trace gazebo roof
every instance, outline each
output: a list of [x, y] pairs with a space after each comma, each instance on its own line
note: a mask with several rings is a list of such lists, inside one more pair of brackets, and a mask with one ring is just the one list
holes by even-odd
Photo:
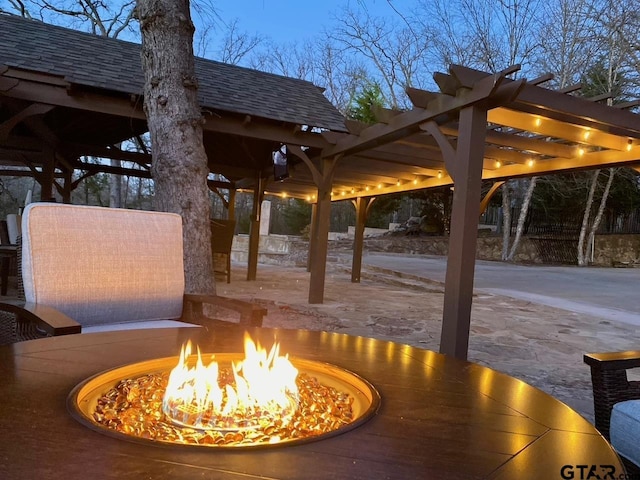
[[[71, 85], [94, 88], [129, 94], [141, 95], [144, 81], [140, 57], [141, 45], [69, 29], [12, 15], [0, 15], [0, 65], [58, 76]], [[196, 72], [199, 79], [199, 101], [203, 109], [221, 110], [295, 124], [302, 124], [334, 131], [346, 131], [343, 117], [322, 94], [322, 90], [308, 81], [295, 79], [196, 57]]]

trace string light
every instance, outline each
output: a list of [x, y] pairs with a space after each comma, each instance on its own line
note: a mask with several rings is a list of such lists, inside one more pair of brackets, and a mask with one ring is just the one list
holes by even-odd
[[584, 139], [587, 140], [588, 140], [591, 134], [590, 130], [586, 130], [584, 133]]
[[542, 121], [541, 120], [540, 118], [536, 118], [535, 122], [534, 122], [536, 127], [539, 127], [540, 126]]
[[583, 156], [585, 153], [585, 149], [580, 147], [581, 148], [578, 148], [577, 152], [579, 156]]
[[365, 191], [369, 191], [370, 189], [369, 185], [368, 187], [367, 185], [365, 188]]
[[287, 193], [285, 192], [282, 193], [282, 198], [287, 198]]
[[416, 185], [418, 184], [418, 180], [417, 178], [413, 180], [413, 184]]
[[443, 171], [438, 171], [437, 178], [440, 179], [441, 179], [443, 175], [442, 172]]
[[498, 160], [496, 160], [495, 163], [495, 168], [500, 168], [501, 166], [501, 162]]
[[307, 196], [306, 199], [307, 201], [311, 201], [311, 197], [309, 196]]
[[377, 186], [378, 189], [381, 189], [383, 185], [381, 184], [383, 183], [379, 183]]
[[396, 184], [398, 186], [402, 185], [401, 184], [400, 180], [398, 180]]
[[628, 150], [626, 151], [631, 151], [633, 147], [633, 142], [630, 138], [627, 143], [626, 149]]
[[527, 163], [527, 164], [529, 167], [533, 167], [535, 163], [536, 162], [532, 159], [529, 159]]
[[342, 196], [345, 196], [346, 194], [345, 190], [344, 192], [343, 190], [341, 193]]

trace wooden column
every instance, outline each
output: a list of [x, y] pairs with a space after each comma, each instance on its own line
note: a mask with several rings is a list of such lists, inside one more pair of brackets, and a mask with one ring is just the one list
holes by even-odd
[[363, 247], [364, 233], [366, 221], [368, 214], [369, 208], [375, 198], [369, 197], [358, 197], [355, 202], [356, 210], [356, 221], [353, 248], [351, 280], [354, 283], [359, 283], [361, 278]]
[[313, 234], [313, 249], [311, 261], [311, 267], [309, 297], [309, 304], [316, 304], [323, 303], [328, 245], [328, 237], [330, 224], [331, 202], [331, 192], [333, 173], [337, 158], [328, 159], [324, 158], [321, 161], [321, 168], [320, 172], [322, 179], [318, 184], [317, 218]]
[[71, 204], [71, 196], [73, 187], [73, 183], [72, 172], [71, 170], [66, 169], [64, 173], [63, 184], [62, 202], [66, 204]]
[[313, 203], [312, 206], [311, 219], [309, 235], [308, 255], [307, 262], [307, 272], [310, 272], [311, 270], [312, 259], [314, 250], [314, 232], [317, 231], [317, 203]]
[[236, 189], [234, 188], [230, 188], [229, 191], [229, 197], [227, 209], [227, 218], [230, 220], [235, 220], [235, 209], [236, 193]]
[[55, 152], [51, 147], [46, 147], [44, 152], [45, 158], [42, 168], [42, 174], [40, 175], [38, 180], [41, 186], [41, 201], [46, 202], [55, 201], [54, 184], [54, 175], [56, 162], [55, 157]]
[[258, 254], [260, 235], [260, 226], [261, 206], [264, 195], [263, 191], [264, 181], [262, 178], [258, 178], [255, 186], [253, 198], [253, 206], [250, 227], [250, 232], [248, 258], [247, 281], [256, 281], [257, 272]]
[[454, 193], [452, 207], [451, 227], [445, 284], [445, 290], [440, 352], [465, 360], [468, 354], [468, 348], [477, 240], [478, 220], [478, 207], [481, 195], [481, 181], [486, 129], [487, 112], [483, 106], [471, 106], [460, 111], [460, 130], [455, 157]]

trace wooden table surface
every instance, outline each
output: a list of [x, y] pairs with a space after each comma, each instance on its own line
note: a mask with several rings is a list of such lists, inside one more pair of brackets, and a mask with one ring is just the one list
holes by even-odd
[[250, 334], [268, 348], [277, 337], [283, 351], [297, 357], [332, 363], [350, 370], [368, 379], [380, 392], [382, 399], [378, 415], [352, 431], [321, 441], [263, 450], [207, 450], [145, 445], [119, 440], [87, 428], [69, 416], [65, 404], [69, 392], [85, 378], [110, 368], [132, 362], [177, 355], [182, 344], [190, 337], [206, 352], [243, 352], [243, 330], [231, 326], [209, 330], [191, 328], [138, 330], [63, 336], [0, 347], [0, 479], [74, 479], [78, 478], [163, 479], [223, 478], [230, 479], [329, 479], [356, 478], [523, 479], [588, 478], [589, 471], [595, 471], [602, 477], [613, 468], [619, 476], [624, 470], [616, 454], [590, 423], [561, 402], [521, 381], [476, 364], [464, 362], [429, 351], [378, 340], [332, 333], [291, 330], [251, 329]]

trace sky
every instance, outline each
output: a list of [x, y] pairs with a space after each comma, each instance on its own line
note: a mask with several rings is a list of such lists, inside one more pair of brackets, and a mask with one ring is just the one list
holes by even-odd
[[[372, 15], [396, 15], [386, 0], [317, 0], [313, 1], [297, 0], [219, 0], [215, 4], [222, 21], [227, 22], [237, 18], [239, 22], [240, 29], [252, 34], [256, 33], [270, 38], [279, 44], [283, 43], [300, 41], [316, 36], [322, 32], [323, 27], [329, 27], [335, 16], [343, 7], [348, 6], [358, 7], [364, 5]], [[397, 9], [403, 9], [413, 2], [409, 0], [391, 0]]]

